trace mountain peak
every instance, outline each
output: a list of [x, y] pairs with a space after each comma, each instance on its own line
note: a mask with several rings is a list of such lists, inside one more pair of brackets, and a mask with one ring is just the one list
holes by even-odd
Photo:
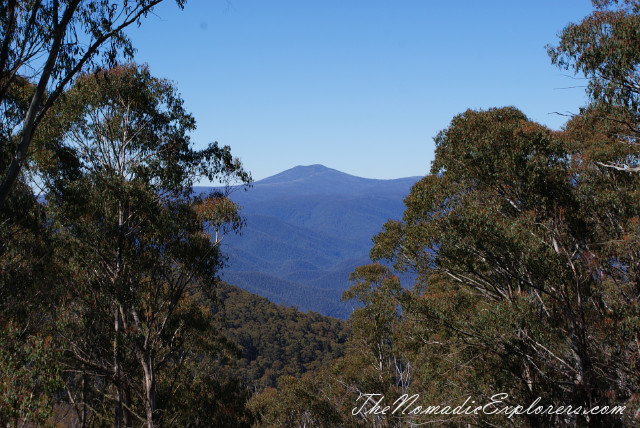
[[296, 181], [301, 180], [305, 180], [319, 175], [330, 174], [342, 175], [346, 176], [349, 175], [320, 164], [314, 164], [312, 165], [299, 165], [287, 170], [259, 181], [259, 183], [266, 184], [272, 184]]
[[277, 175], [286, 174], [292, 174], [304, 176], [310, 176], [331, 171], [336, 172], [340, 172], [336, 170], [325, 166], [320, 164], [315, 164], [311, 165], [299, 165], [284, 171]]
[[332, 169], [321, 164], [314, 164], [310, 165], [299, 165], [290, 169], [302, 169], [310, 171], [321, 171], [328, 170]]
[[256, 181], [248, 192], [239, 192], [234, 194], [234, 201], [243, 204], [250, 202], [273, 200], [280, 198], [288, 198], [302, 196], [308, 197], [314, 195], [353, 196], [357, 195], [366, 196], [385, 194], [406, 195], [411, 186], [422, 177], [409, 177], [390, 180], [372, 179], [354, 176], [320, 164], [299, 165], [272, 176]]

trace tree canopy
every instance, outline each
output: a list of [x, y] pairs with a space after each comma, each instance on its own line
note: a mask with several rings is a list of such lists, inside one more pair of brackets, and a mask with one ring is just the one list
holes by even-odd
[[[2, 141], [2, 151], [11, 155], [9, 162], [4, 161], [0, 166], [3, 178], [0, 184], [0, 209], [4, 209], [4, 203], [27, 158], [28, 150], [38, 125], [68, 86], [80, 73], [89, 71], [98, 66], [114, 66], [121, 58], [132, 59], [133, 46], [123, 30], [131, 24], [139, 24], [162, 0], [111, 1], [62, 0], [47, 1], [39, 0], [8, 0], [0, 5], [0, 27], [3, 37], [0, 47], [0, 107], [10, 110], [16, 85], [22, 86], [25, 79], [34, 86], [24, 101], [26, 105], [25, 113], [15, 125], [15, 141]], [[183, 7], [186, 0], [175, 0], [179, 7]]]

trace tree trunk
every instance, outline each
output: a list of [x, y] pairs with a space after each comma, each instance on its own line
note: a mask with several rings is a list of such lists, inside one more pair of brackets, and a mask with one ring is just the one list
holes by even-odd
[[155, 428], [159, 426], [157, 421], [156, 409], [156, 383], [154, 369], [153, 371], [152, 358], [148, 355], [142, 354], [140, 360], [144, 374], [145, 401], [146, 419], [147, 417], [146, 426], [148, 428]]
[[120, 322], [119, 309], [114, 306], [114, 329], [113, 354], [113, 371], [114, 381], [115, 419], [114, 426], [117, 428], [122, 428], [123, 424], [123, 412], [121, 388], [121, 377], [118, 353], [119, 353], [118, 338], [120, 327]]

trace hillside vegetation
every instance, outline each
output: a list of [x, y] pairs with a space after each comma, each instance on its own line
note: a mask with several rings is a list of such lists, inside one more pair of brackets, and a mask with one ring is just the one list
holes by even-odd
[[242, 379], [253, 389], [262, 390], [266, 387], [276, 387], [280, 377], [286, 375], [298, 377], [307, 372], [312, 372], [328, 365], [332, 361], [343, 355], [347, 334], [345, 322], [312, 312], [302, 313], [293, 308], [276, 305], [264, 298], [227, 284], [221, 284], [218, 294], [221, 302], [220, 314], [224, 319], [224, 329], [228, 337], [240, 347], [241, 358], [235, 362], [231, 372]]

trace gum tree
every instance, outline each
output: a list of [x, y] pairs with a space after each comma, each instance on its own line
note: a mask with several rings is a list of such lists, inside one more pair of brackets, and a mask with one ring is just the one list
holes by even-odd
[[[623, 404], [633, 407], [637, 385], [638, 284], [636, 239], [638, 211], [637, 176], [598, 165], [592, 161], [613, 153], [610, 148], [620, 146], [613, 137], [623, 124], [580, 117], [569, 123], [566, 131], [558, 134], [530, 121], [514, 107], [466, 112], [454, 118], [450, 126], [436, 137], [436, 154], [430, 175], [418, 182], [405, 200], [406, 208], [402, 221], [390, 221], [376, 238], [372, 257], [393, 261], [397, 270], [414, 270], [419, 277], [413, 292], [405, 295], [402, 303], [407, 317], [418, 321], [417, 344], [423, 343], [420, 354], [445, 359], [452, 349], [455, 371], [466, 374], [451, 387], [462, 396], [487, 397], [496, 391], [508, 393], [513, 404], [533, 402], [537, 397], [550, 404], [588, 407]], [[528, 424], [617, 424], [621, 417], [574, 415], [565, 420], [527, 415]]]
[[[75, 180], [47, 175], [52, 192], [48, 195], [52, 216], [71, 267], [68, 310], [62, 319], [67, 325], [63, 339], [74, 377], [69, 385], [92, 384], [94, 401], [103, 404], [108, 402], [102, 394], [112, 394], [115, 426], [129, 426], [135, 418], [144, 420], [147, 427], [161, 426], [164, 414], [158, 404], [158, 383], [161, 376], [177, 379], [193, 341], [208, 330], [211, 320], [206, 309], [193, 300], [196, 293], [203, 303], [214, 297], [217, 273], [223, 263], [219, 245], [224, 234], [238, 229], [242, 223], [235, 205], [219, 192], [203, 196], [192, 195], [192, 184], [201, 177], [224, 182], [248, 183], [251, 179], [227, 148], [214, 143], [202, 150], [193, 150], [187, 133], [195, 127], [194, 119], [185, 112], [181, 101], [170, 82], [152, 77], [146, 67], [127, 65], [80, 77], [66, 96], [64, 110], [71, 124], [64, 139], [65, 147], [75, 155], [77, 166]], [[77, 409], [91, 408], [87, 389], [76, 389], [71, 401]]]

